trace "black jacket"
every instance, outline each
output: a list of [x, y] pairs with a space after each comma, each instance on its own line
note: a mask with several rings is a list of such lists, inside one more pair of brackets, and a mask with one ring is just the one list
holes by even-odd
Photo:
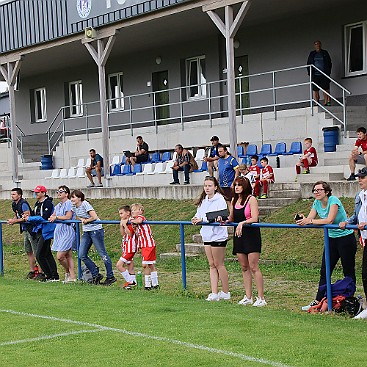
[[[325, 70], [324, 69], [324, 73], [330, 76], [331, 72], [332, 66], [331, 58], [329, 54], [326, 50], [321, 49], [320, 51], [323, 57]], [[314, 59], [317, 52], [315, 50], [310, 52], [307, 62], [307, 65], [314, 65]], [[312, 72], [314, 75], [315, 70], [316, 69], [312, 68]], [[308, 72], [309, 75], [310, 73], [310, 68], [307, 68]]]

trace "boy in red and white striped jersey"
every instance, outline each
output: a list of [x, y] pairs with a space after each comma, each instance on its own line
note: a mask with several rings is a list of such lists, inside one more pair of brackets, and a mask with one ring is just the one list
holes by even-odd
[[269, 183], [274, 183], [275, 179], [274, 178], [274, 173], [273, 169], [268, 163], [268, 159], [264, 156], [260, 161], [261, 164], [263, 168], [261, 169], [260, 180], [255, 182], [254, 192], [254, 196], [258, 197], [260, 194], [260, 186], [264, 187], [263, 188], [263, 195], [260, 196], [260, 199], [266, 199], [268, 196], [268, 187]]
[[131, 204], [131, 223], [136, 224], [137, 226], [135, 232], [137, 239], [137, 246], [141, 249], [142, 261], [143, 271], [144, 269], [145, 288], [146, 290], [155, 289], [159, 288], [157, 271], [155, 266], [156, 260], [156, 245], [152, 235], [151, 229], [149, 225], [143, 223], [147, 219], [143, 216], [144, 210], [143, 205], [139, 204]]
[[119, 208], [120, 224], [120, 232], [123, 237], [122, 242], [122, 254], [116, 265], [116, 267], [126, 281], [123, 288], [130, 289], [136, 285], [136, 280], [134, 267], [133, 258], [137, 250], [133, 225], [128, 223], [131, 216], [131, 211], [130, 206], [126, 205]]

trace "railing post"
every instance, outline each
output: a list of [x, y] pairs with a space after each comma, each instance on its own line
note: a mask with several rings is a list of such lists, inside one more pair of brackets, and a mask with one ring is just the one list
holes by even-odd
[[211, 112], [212, 108], [211, 101], [211, 83], [205, 85], [208, 86], [208, 103], [209, 115], [210, 127], [212, 128], [213, 123], [212, 122], [212, 116]]
[[184, 229], [184, 224], [181, 223], [180, 226], [180, 235], [181, 253], [181, 257], [182, 275], [182, 281], [183, 289], [186, 290], [186, 285], [187, 287], [186, 280], [186, 265], [185, 248]]
[[88, 112], [88, 108], [86, 104], [86, 133], [87, 141], [89, 141], [89, 127]]
[[4, 276], [4, 258], [3, 249], [2, 232], [2, 224], [0, 221], [0, 276]]
[[276, 102], [276, 98], [275, 81], [275, 73], [273, 70], [272, 75], [272, 85], [273, 103], [274, 117], [276, 121], [277, 119]]
[[156, 93], [155, 91], [151, 92], [153, 93], [153, 115], [154, 123], [156, 131], [157, 134], [157, 114], [156, 97]]
[[325, 258], [326, 278], [327, 297], [328, 303], [328, 310], [331, 311], [332, 309], [332, 299], [331, 282], [330, 261], [329, 240], [328, 233], [328, 229], [324, 227], [324, 254]]
[[184, 113], [183, 110], [183, 106], [182, 95], [183, 93], [182, 88], [180, 88], [179, 93], [180, 109], [180, 120], [182, 131], [184, 130], [183, 113]]
[[344, 128], [343, 135], [344, 133], [344, 138], [346, 137], [347, 127], [347, 121], [346, 100], [345, 91], [343, 88], [343, 118]]
[[312, 84], [312, 68], [313, 67], [309, 66], [309, 87], [310, 103], [311, 113], [312, 117], [314, 115], [313, 106], [313, 101]]
[[133, 123], [132, 106], [132, 100], [130, 95], [128, 99], [129, 101], [129, 116], [130, 124], [131, 136], [133, 136]]
[[77, 255], [78, 273], [78, 277], [79, 281], [82, 277], [81, 262], [79, 255], [80, 243], [80, 225], [79, 223], [75, 223], [76, 227], [75, 226], [76, 236], [76, 243]]
[[241, 76], [238, 78], [239, 88], [239, 104], [240, 112], [241, 124], [243, 124], [243, 114], [242, 97], [242, 78], [245, 78]]

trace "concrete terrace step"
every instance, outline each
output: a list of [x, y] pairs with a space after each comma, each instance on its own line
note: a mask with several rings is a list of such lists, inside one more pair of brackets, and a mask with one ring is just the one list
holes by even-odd
[[[174, 257], [180, 257], [181, 255], [181, 253], [173, 252], [171, 253], [162, 253], [159, 255], [160, 259], [166, 259]], [[185, 251], [185, 258], [190, 257], [195, 257], [200, 255], [198, 254], [186, 253]]]
[[312, 173], [312, 171], [311, 170], [311, 174], [304, 174], [306, 175], [301, 174], [297, 176], [297, 182], [302, 183], [314, 183], [317, 181], [324, 181], [328, 182], [333, 181], [338, 181], [345, 180], [345, 178], [344, 173]]
[[[185, 243], [185, 253], [192, 254], [200, 254], [205, 253], [204, 247], [203, 243]], [[180, 244], [176, 244], [176, 250], [179, 254], [181, 251], [181, 246]]]
[[287, 198], [297, 199], [300, 198], [300, 187], [297, 188], [299, 189], [291, 190], [274, 190], [272, 186], [270, 192], [270, 198], [275, 199], [282, 199], [286, 197]]

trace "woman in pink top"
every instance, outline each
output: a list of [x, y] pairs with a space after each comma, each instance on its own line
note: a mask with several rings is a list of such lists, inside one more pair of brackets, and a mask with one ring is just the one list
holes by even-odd
[[[246, 305], [252, 305], [256, 307], [266, 306], [266, 302], [264, 298], [264, 292], [263, 277], [259, 267], [259, 259], [261, 251], [261, 236], [259, 227], [247, 226], [245, 224], [257, 223], [259, 219], [259, 212], [257, 199], [252, 194], [252, 188], [248, 179], [244, 177], [237, 177], [234, 181], [234, 196], [232, 202], [229, 220], [238, 223], [233, 241], [234, 245], [232, 254], [236, 254], [239, 262], [241, 266], [246, 294], [239, 304]], [[258, 291], [258, 296], [255, 302], [253, 302], [252, 295], [252, 274]]]

